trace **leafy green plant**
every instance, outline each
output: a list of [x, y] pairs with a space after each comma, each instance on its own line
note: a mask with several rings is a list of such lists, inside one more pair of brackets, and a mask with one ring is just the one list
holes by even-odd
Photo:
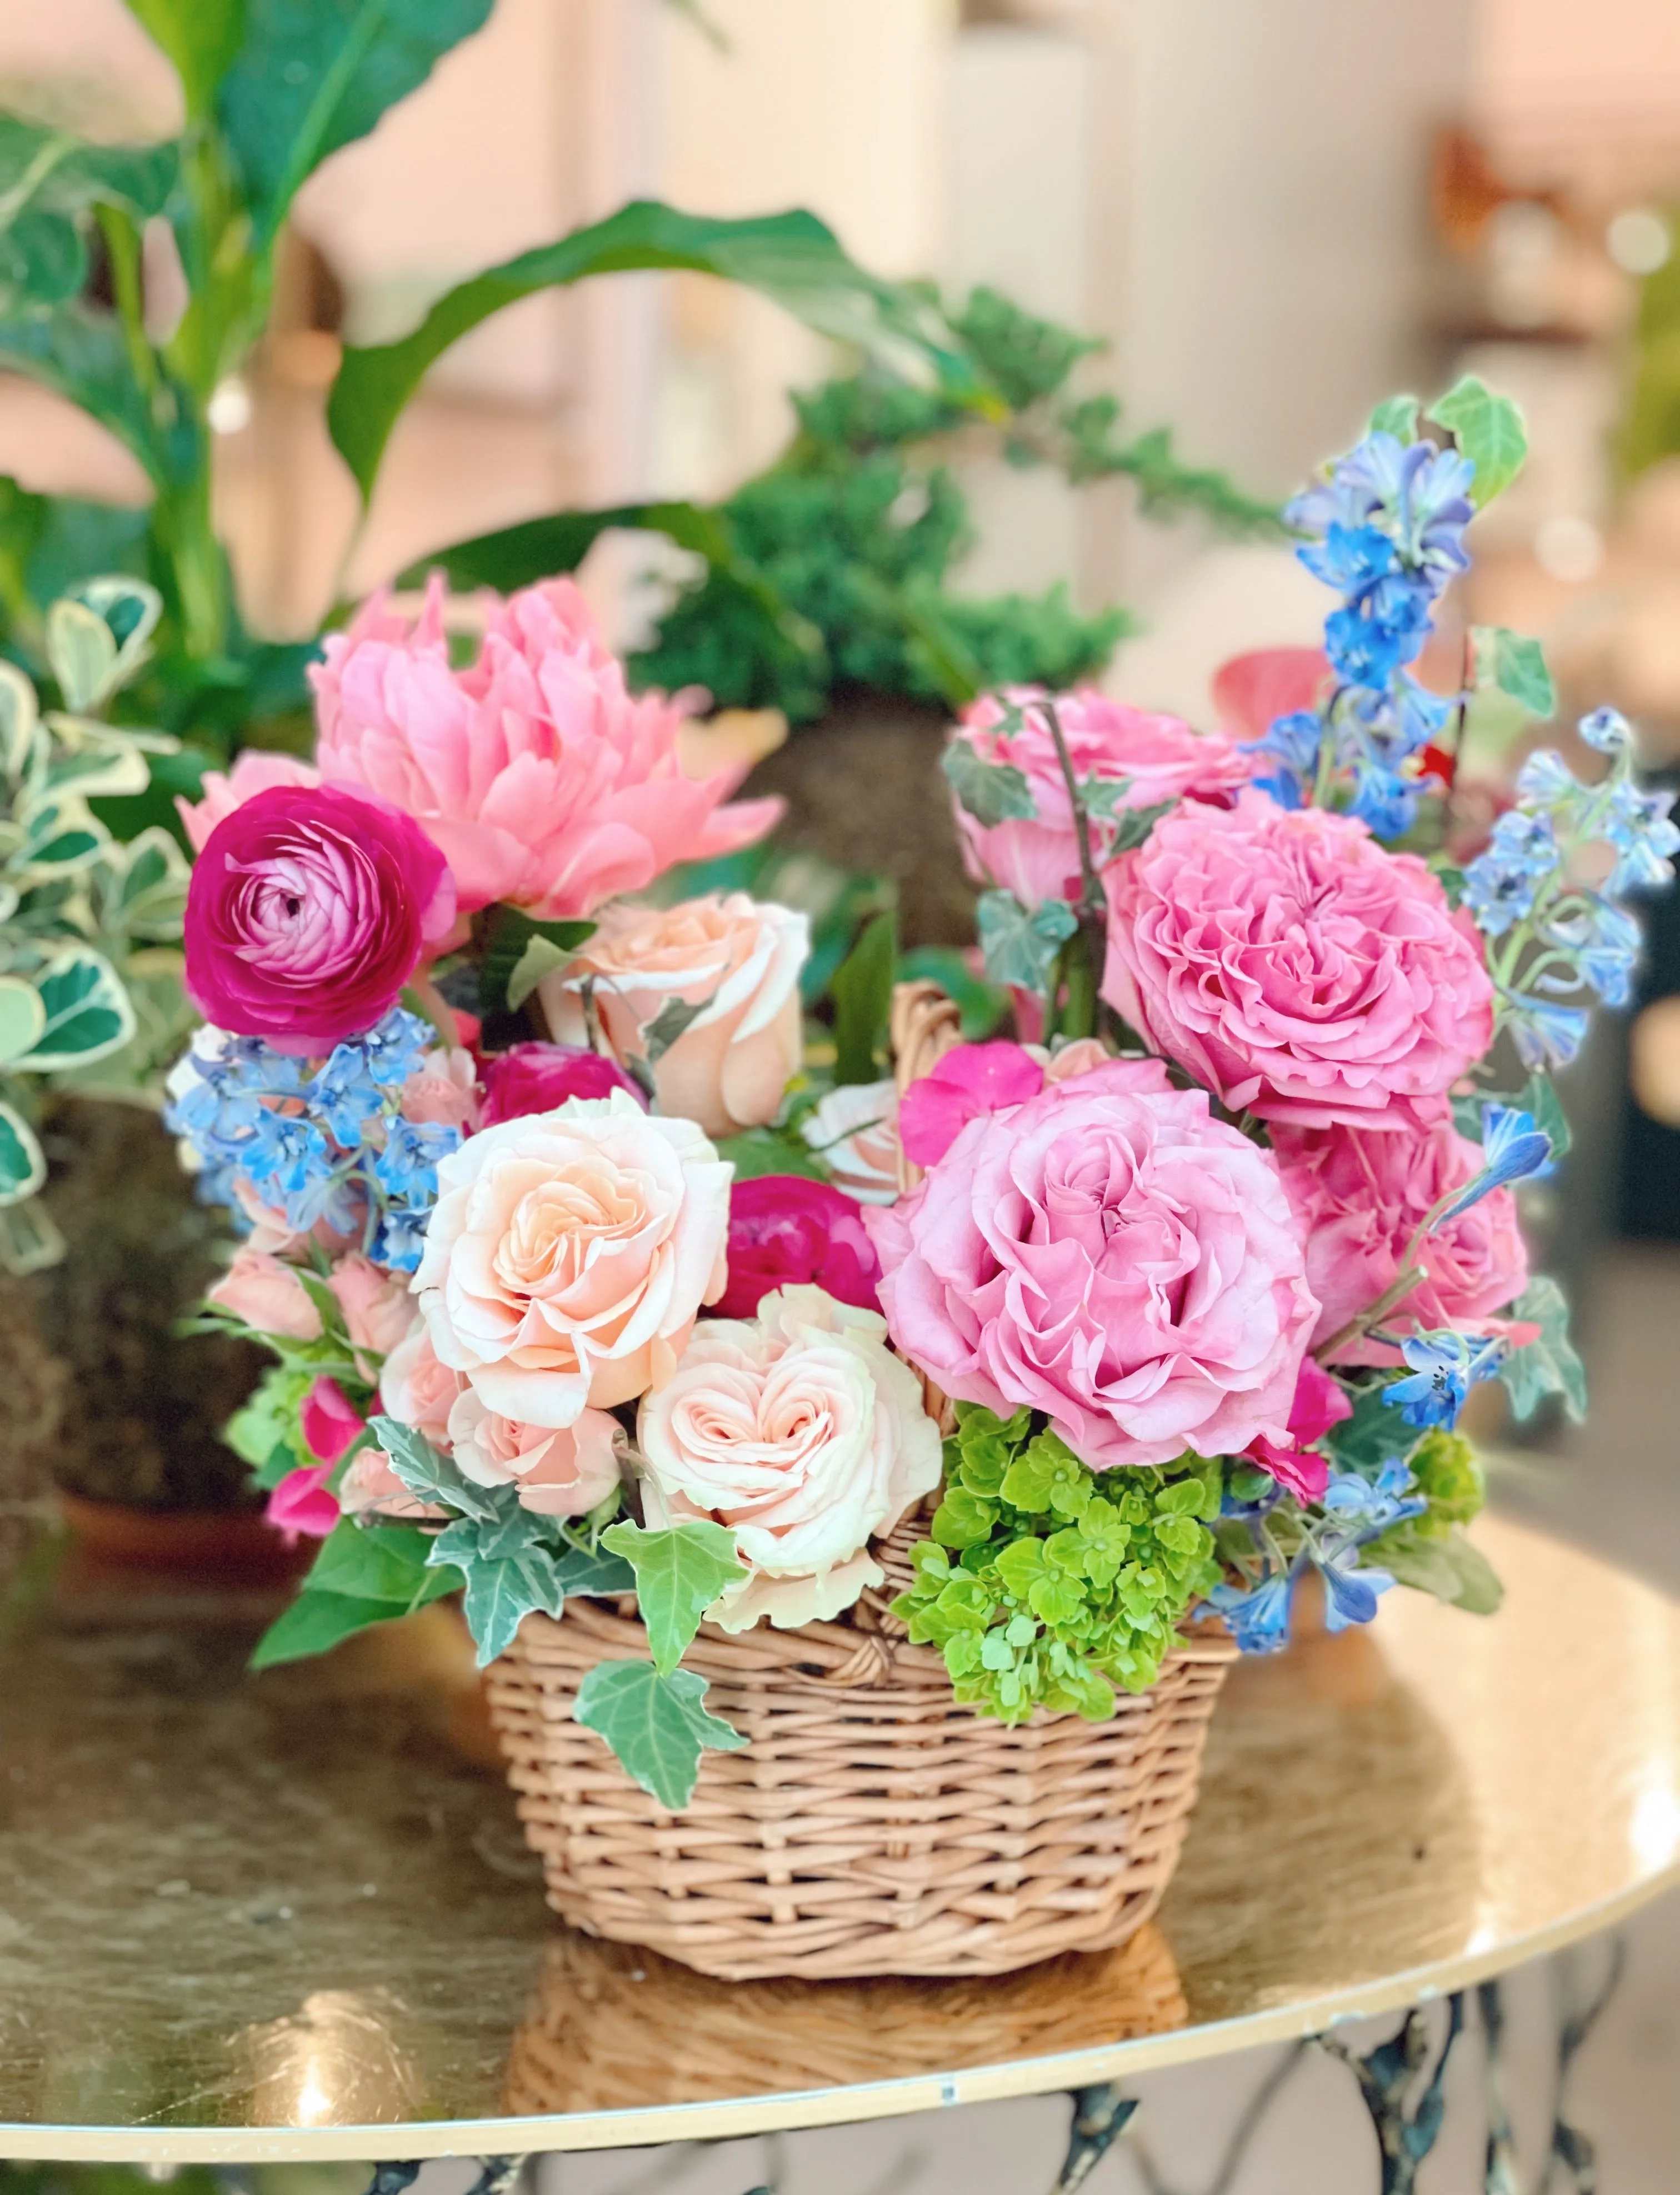
[[915, 1581], [893, 1604], [915, 1641], [940, 1646], [959, 1700], [1006, 1721], [1024, 1721], [1039, 1707], [1102, 1720], [1114, 1713], [1114, 1688], [1139, 1692], [1154, 1683], [1186, 1612], [1219, 1581], [1209, 1524], [1218, 1516], [1221, 1496], [1219, 1466], [1187, 1457], [1191, 1472], [1089, 1471], [1053, 1432], [1034, 1429], [1033, 1414], [1023, 1409], [1005, 1422], [980, 1406], [958, 1404], [957, 1432], [946, 1443], [944, 1490], [928, 1539], [912, 1549]]

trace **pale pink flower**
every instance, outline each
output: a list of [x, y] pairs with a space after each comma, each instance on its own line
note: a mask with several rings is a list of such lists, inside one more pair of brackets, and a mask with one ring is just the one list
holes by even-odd
[[476, 1068], [471, 1051], [460, 1046], [434, 1048], [424, 1054], [419, 1069], [406, 1079], [402, 1089], [400, 1109], [406, 1119], [417, 1123], [453, 1126], [469, 1132], [477, 1123], [479, 1102]]
[[349, 1341], [355, 1349], [386, 1357], [405, 1339], [415, 1323], [416, 1307], [405, 1276], [388, 1273], [357, 1251], [337, 1259], [327, 1282], [343, 1313]]
[[521, 1506], [537, 1513], [564, 1517], [584, 1516], [615, 1491], [620, 1481], [616, 1444], [624, 1437], [616, 1420], [603, 1411], [586, 1409], [571, 1426], [561, 1429], [532, 1426], [495, 1414], [470, 1387], [462, 1393], [451, 1411], [449, 1431], [455, 1460], [466, 1478], [483, 1486], [515, 1485]]
[[379, 1374], [380, 1400], [383, 1412], [394, 1420], [419, 1432], [435, 1447], [447, 1453], [449, 1447], [448, 1422], [452, 1406], [466, 1385], [464, 1376], [439, 1362], [423, 1320], [415, 1305], [411, 1327], [388, 1355]]
[[338, 1489], [338, 1505], [344, 1514], [354, 1517], [372, 1512], [388, 1518], [410, 1520], [442, 1518], [448, 1513], [440, 1506], [425, 1502], [411, 1492], [396, 1475], [388, 1455], [377, 1443], [370, 1443], [354, 1456], [345, 1470]]
[[227, 1272], [207, 1291], [206, 1300], [231, 1313], [257, 1332], [304, 1341], [317, 1339], [322, 1332], [320, 1316], [293, 1268], [268, 1253], [242, 1247], [235, 1253]]
[[798, 1123], [802, 1138], [829, 1169], [836, 1186], [862, 1202], [892, 1203], [899, 1194], [898, 1093], [895, 1081], [889, 1079], [871, 1083], [843, 1085], [830, 1091]]
[[229, 814], [256, 793], [278, 786], [313, 787], [319, 782], [319, 774], [312, 765], [285, 753], [248, 747], [241, 751], [228, 772], [206, 771], [201, 781], [201, 798], [195, 803], [178, 795], [175, 804], [194, 854], [201, 852], [216, 827]]

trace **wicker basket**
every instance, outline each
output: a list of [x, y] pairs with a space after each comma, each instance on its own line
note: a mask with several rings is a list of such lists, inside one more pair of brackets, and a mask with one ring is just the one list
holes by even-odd
[[[533, 1615], [488, 1674], [488, 1699], [531, 1843], [544, 1859], [549, 1904], [590, 1933], [655, 1950], [702, 1972], [730, 1979], [1000, 1974], [1065, 1952], [1119, 1946], [1155, 1910], [1177, 1860], [1195, 1795], [1205, 1729], [1234, 1646], [1223, 1635], [1184, 1639], [1147, 1694], [1119, 1697], [1110, 1722], [1040, 1713], [1025, 1725], [1006, 1726], [954, 1702], [942, 1657], [908, 1641], [886, 1604], [909, 1578], [906, 1554], [926, 1520], [909, 1518], [876, 1550], [889, 1578], [839, 1622], [730, 1636], [705, 1626], [684, 1661], [711, 1684], [706, 1705], [748, 1736], [743, 1751], [705, 1753], [691, 1806], [673, 1816], [631, 1782], [598, 1737], [571, 1719], [578, 1685], [599, 1659], [647, 1656], [633, 1603], [574, 1602], [560, 1623]], [[931, 984], [900, 986], [892, 1028], [901, 1086], [925, 1071], [957, 1037], [955, 1010]], [[949, 1404], [932, 1389], [929, 1406], [943, 1417]]]

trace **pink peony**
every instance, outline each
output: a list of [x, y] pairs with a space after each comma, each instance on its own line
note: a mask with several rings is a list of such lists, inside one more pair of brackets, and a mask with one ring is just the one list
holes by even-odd
[[306, 1443], [317, 1461], [327, 1465], [336, 1464], [365, 1429], [365, 1420], [331, 1378], [316, 1377], [300, 1407], [299, 1424]]
[[[1308, 1276], [1322, 1307], [1313, 1344], [1317, 1347], [1378, 1299], [1396, 1278], [1411, 1238], [1424, 1215], [1446, 1193], [1466, 1184], [1481, 1167], [1481, 1148], [1458, 1133], [1444, 1109], [1432, 1121], [1397, 1132], [1375, 1133], [1340, 1126], [1320, 1132], [1279, 1131], [1274, 1138], [1285, 1186], [1306, 1234]], [[1428, 1273], [1385, 1322], [1401, 1330], [1459, 1326], [1486, 1331], [1499, 1322], [1492, 1317], [1522, 1292], [1528, 1282], [1527, 1254], [1510, 1189], [1501, 1187], [1443, 1224], [1420, 1245], [1417, 1259]], [[1363, 1337], [1337, 1352], [1341, 1362], [1389, 1365], [1401, 1362], [1397, 1351]]]
[[732, 1187], [728, 1244], [728, 1282], [716, 1307], [720, 1316], [732, 1320], [751, 1317], [764, 1295], [787, 1284], [814, 1284], [840, 1302], [875, 1311], [880, 1265], [855, 1200], [830, 1184], [797, 1176], [766, 1176], [736, 1181]]
[[1233, 1109], [1307, 1127], [1341, 1121], [1395, 1128], [1428, 1110], [1492, 1041], [1493, 996], [1479, 935], [1467, 913], [1451, 910], [1441, 884], [1417, 857], [1387, 852], [1359, 821], [1314, 809], [1290, 812], [1251, 790], [1229, 811], [1191, 803], [1159, 822], [1142, 847], [1118, 859], [1106, 873], [1110, 914], [1103, 996], [1155, 1049], [1183, 1066]]
[[584, 1516], [618, 1489], [619, 1475], [616, 1443], [621, 1433], [615, 1420], [602, 1411], [586, 1408], [573, 1425], [565, 1429], [535, 1426], [492, 1413], [470, 1388], [460, 1395], [450, 1414], [449, 1433], [455, 1460], [466, 1478], [485, 1486], [515, 1485], [521, 1507], [538, 1513], [563, 1517]]
[[[1025, 775], [1036, 815], [984, 827], [953, 798], [953, 809], [968, 869], [976, 880], [1007, 889], [1030, 908], [1050, 898], [1078, 899], [1080, 885], [1079, 846], [1066, 783], [1042, 707], [1043, 688], [1009, 688], [1005, 698], [1024, 707], [1022, 726], [1012, 734], [1000, 729], [1005, 713], [998, 696], [985, 695], [966, 711], [952, 739], [967, 742], [986, 762], [1012, 766]], [[1114, 811], [1145, 809], [1191, 794], [1210, 799], [1233, 793], [1251, 777], [1251, 764], [1222, 735], [1199, 734], [1175, 717], [1132, 709], [1090, 688], [1054, 698], [1077, 783], [1124, 787], [1112, 800]], [[1092, 853], [1099, 867], [1105, 861], [1114, 834], [1111, 821], [1092, 814]]]
[[487, 1128], [509, 1120], [555, 1110], [570, 1098], [603, 1098], [618, 1088], [647, 1107], [639, 1086], [612, 1058], [584, 1046], [525, 1041], [485, 1061], [480, 1124]]
[[434, 1446], [447, 1453], [449, 1447], [448, 1422], [453, 1403], [467, 1385], [463, 1375], [442, 1364], [434, 1350], [429, 1334], [416, 1306], [413, 1323], [405, 1338], [388, 1353], [379, 1374], [381, 1409], [391, 1418], [421, 1432]]
[[1047, 1413], [1055, 1429], [1092, 1469], [1165, 1464], [1189, 1449], [1209, 1457], [1240, 1452], [1260, 1433], [1283, 1442], [1303, 1351], [1319, 1307], [1305, 1281], [1303, 1243], [1272, 1156], [1211, 1115], [1205, 1093], [1166, 1089], [1159, 1063], [1114, 1061], [1004, 1112], [971, 1121], [918, 1190], [895, 1207], [865, 1213], [884, 1269], [879, 1293], [896, 1345], [949, 1394], [1009, 1414], [1023, 1403]]
[[944, 1054], [928, 1074], [912, 1083], [900, 1103], [900, 1137], [906, 1155], [915, 1166], [925, 1168], [936, 1163], [970, 1120], [1025, 1101], [1038, 1093], [1045, 1082], [1045, 1068], [1022, 1046], [1007, 1040], [958, 1044]]
[[630, 695], [621, 665], [605, 648], [584, 597], [568, 579], [518, 592], [494, 611], [475, 664], [457, 673], [448, 662], [442, 580], [433, 578], [420, 619], [411, 627], [377, 594], [343, 634], [326, 637], [324, 665], [314, 671], [322, 776], [366, 786], [416, 819], [442, 851], [455, 875], [463, 913], [507, 901], [548, 919], [587, 915], [608, 898], [645, 887], [677, 861], [717, 856], [751, 843], [774, 825], [782, 804], [771, 800], [720, 807], [741, 773], [734, 769], [698, 781], [683, 776], [676, 753], [683, 711], [658, 694]]
[[343, 1313], [348, 1334], [354, 1349], [386, 1357], [403, 1340], [414, 1324], [416, 1310], [405, 1276], [388, 1273], [357, 1251], [337, 1259], [327, 1282]]
[[322, 1330], [320, 1316], [293, 1268], [269, 1253], [246, 1247], [236, 1251], [227, 1271], [206, 1293], [206, 1301], [232, 1314], [257, 1332], [305, 1341], [317, 1339]]
[[314, 787], [319, 783], [319, 774], [312, 765], [282, 752], [246, 747], [235, 759], [229, 772], [205, 771], [201, 781], [201, 798], [195, 803], [178, 796], [175, 804], [194, 855], [202, 852], [216, 827], [256, 793], [276, 787]]
[[306, 1055], [329, 1053], [339, 1040], [372, 1029], [395, 1002], [429, 945], [440, 944], [454, 921], [454, 892], [448, 870], [435, 849], [407, 816], [359, 792], [282, 786], [256, 793], [216, 825], [193, 867], [185, 914], [186, 988], [206, 1019], [224, 1031], [262, 1037], [281, 1051]]
[[1353, 1405], [1341, 1386], [1309, 1356], [1303, 1357], [1288, 1422], [1286, 1442], [1281, 1443], [1262, 1434], [1246, 1450], [1246, 1456], [1303, 1502], [1316, 1501], [1325, 1493], [1330, 1478], [1330, 1462], [1315, 1447], [1334, 1426], [1353, 1415]]
[[341, 1515], [340, 1504], [327, 1483], [337, 1465], [323, 1462], [297, 1468], [285, 1474], [269, 1493], [265, 1510], [266, 1519], [294, 1544], [298, 1535], [325, 1539], [334, 1530]]

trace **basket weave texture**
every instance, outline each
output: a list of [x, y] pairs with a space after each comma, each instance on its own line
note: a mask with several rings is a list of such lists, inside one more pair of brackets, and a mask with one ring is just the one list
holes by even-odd
[[[705, 1753], [691, 1805], [674, 1816], [634, 1783], [599, 1737], [571, 1717], [578, 1686], [600, 1659], [648, 1657], [634, 1603], [572, 1602], [560, 1623], [534, 1614], [487, 1674], [487, 1697], [530, 1842], [544, 1860], [549, 1902], [567, 1921], [595, 1935], [653, 1949], [704, 1973], [732, 1980], [1000, 1974], [1067, 1951], [1119, 1946], [1154, 1912], [1177, 1862], [1195, 1795], [1206, 1727], [1234, 1646], [1223, 1635], [1183, 1639], [1148, 1693], [1119, 1696], [1109, 1722], [1044, 1713], [1009, 1726], [955, 1703], [941, 1656], [911, 1643], [887, 1603], [909, 1581], [908, 1547], [925, 1533], [925, 1517], [910, 1516], [875, 1547], [888, 1579], [838, 1622], [729, 1636], [705, 1625], [683, 1661], [711, 1684], [705, 1705], [748, 1737], [742, 1751]], [[956, 1012], [933, 985], [900, 985], [892, 1026], [900, 1086], [925, 1072], [957, 1037]], [[928, 1405], [949, 1426], [949, 1403], [935, 1388]]]

